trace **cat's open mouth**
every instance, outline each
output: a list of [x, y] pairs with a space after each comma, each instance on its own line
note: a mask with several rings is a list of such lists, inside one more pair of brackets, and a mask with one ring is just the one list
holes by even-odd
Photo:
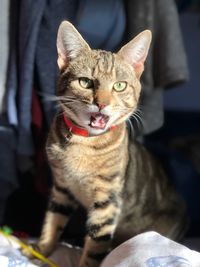
[[92, 113], [90, 119], [90, 121], [89, 126], [93, 128], [99, 129], [103, 129], [102, 130], [106, 127], [106, 125], [109, 119], [109, 116], [103, 115], [105, 114], [97, 113]]

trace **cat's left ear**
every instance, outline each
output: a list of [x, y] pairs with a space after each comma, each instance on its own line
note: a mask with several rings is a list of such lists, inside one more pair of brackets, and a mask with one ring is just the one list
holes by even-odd
[[68, 21], [63, 21], [60, 25], [58, 30], [57, 39], [58, 63], [59, 68], [62, 69], [68, 66], [70, 60], [71, 60], [77, 57], [77, 56], [85, 51], [88, 52], [90, 51], [90, 47], [73, 25]]
[[121, 57], [129, 63], [134, 68], [137, 78], [141, 78], [140, 77], [144, 69], [144, 63], [148, 54], [148, 52], [150, 45], [152, 37], [151, 31], [149, 30], [145, 30], [139, 34], [133, 39], [121, 48], [118, 53]]

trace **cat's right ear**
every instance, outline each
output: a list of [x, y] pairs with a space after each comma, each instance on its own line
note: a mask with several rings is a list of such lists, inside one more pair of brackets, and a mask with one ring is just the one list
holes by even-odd
[[67, 21], [63, 21], [60, 25], [58, 30], [57, 39], [58, 63], [59, 69], [63, 69], [67, 67], [69, 63], [70, 60], [76, 57], [82, 52], [86, 50], [90, 50], [89, 46], [80, 34], [76, 29], [71, 23]]
[[144, 69], [144, 63], [146, 59], [150, 45], [152, 37], [151, 31], [149, 30], [145, 30], [139, 34], [133, 39], [121, 48], [118, 54], [134, 68], [136, 76], [137, 76], [139, 79]]

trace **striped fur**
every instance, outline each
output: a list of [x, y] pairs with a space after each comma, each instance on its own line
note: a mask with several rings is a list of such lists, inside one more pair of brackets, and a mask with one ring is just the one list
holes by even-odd
[[[54, 119], [47, 142], [47, 154], [54, 178], [54, 182], [47, 212], [38, 246], [44, 254], [48, 254], [53, 250], [62, 230], [69, 220], [71, 215], [79, 204], [83, 205], [88, 212], [87, 227], [87, 234], [82, 256], [79, 267], [97, 266], [111, 248], [112, 243], [117, 244], [134, 235], [149, 230], [155, 230], [174, 239], [178, 238], [182, 234], [184, 219], [184, 205], [171, 187], [163, 171], [147, 151], [140, 145], [128, 139], [126, 120], [137, 108], [141, 88], [139, 79], [143, 70], [143, 65], [150, 43], [150, 33], [146, 31], [138, 36], [120, 50], [118, 54], [97, 50], [91, 50], [84, 40], [70, 23], [65, 22], [60, 25], [58, 36], [58, 64], [61, 70], [57, 90], [58, 100], [61, 110]], [[88, 112], [96, 112], [99, 103], [103, 103], [105, 107], [102, 112], [110, 115], [111, 124], [117, 125], [116, 129], [112, 131], [90, 129], [86, 122]], [[86, 128], [92, 136], [85, 137], [72, 134], [69, 140], [64, 140], [67, 130], [61, 115], [62, 111], [76, 124]], [[86, 77], [93, 80], [93, 89], [82, 89], [78, 81], [79, 77]], [[127, 81], [127, 88], [121, 92], [113, 92], [113, 84], [118, 81]]]

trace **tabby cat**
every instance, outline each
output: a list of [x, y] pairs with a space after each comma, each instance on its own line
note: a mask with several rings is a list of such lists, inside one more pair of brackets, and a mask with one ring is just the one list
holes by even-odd
[[180, 237], [184, 228], [185, 218], [184, 205], [169, 184], [162, 170], [142, 145], [129, 140], [126, 121], [137, 108], [141, 87], [139, 80], [144, 68], [144, 62], [147, 56], [151, 40], [151, 33], [148, 29], [142, 32], [120, 49], [117, 54], [101, 50], [92, 50], [71, 23], [64, 21], [59, 27], [57, 40], [58, 58], [58, 64], [60, 72], [57, 91], [57, 99], [61, 109], [55, 117], [49, 134], [46, 148], [49, 162], [53, 173], [54, 182], [38, 247], [42, 253], [47, 254], [51, 253], [63, 229], [68, 222], [72, 214], [79, 204], [87, 209], [87, 234], [79, 267], [98, 266], [115, 241], [120, 242], [139, 233], [149, 230], [154, 230], [175, 240]]

